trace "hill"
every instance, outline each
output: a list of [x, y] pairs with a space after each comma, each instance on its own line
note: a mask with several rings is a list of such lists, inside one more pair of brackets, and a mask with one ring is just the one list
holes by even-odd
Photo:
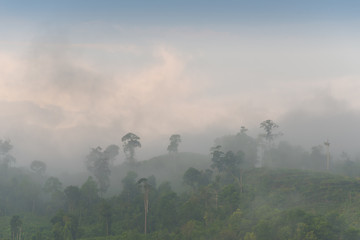
[[180, 192], [185, 190], [187, 188], [183, 184], [182, 178], [185, 172], [188, 168], [193, 167], [199, 169], [205, 169], [209, 168], [211, 162], [209, 156], [204, 155], [202, 154], [185, 152], [181, 152], [177, 154], [167, 154], [152, 158], [148, 160], [144, 161], [138, 162], [134, 165], [126, 163], [116, 166], [111, 169], [111, 183], [110, 187], [108, 191], [108, 195], [113, 195], [119, 193], [121, 190], [121, 180], [126, 176], [127, 172], [132, 171], [138, 173], [138, 178], [154, 176], [158, 185], [166, 181], [170, 183], [172, 187], [176, 192]]

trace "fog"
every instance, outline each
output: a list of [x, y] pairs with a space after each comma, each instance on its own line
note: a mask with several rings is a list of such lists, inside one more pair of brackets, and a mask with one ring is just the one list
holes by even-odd
[[248, 240], [327, 239], [360, 239], [359, 207], [360, 203], [360, 152], [359, 147], [360, 91], [360, 3], [356, 1], [227, 1], [163, 1], [92, 1], [18, 1], [2, 0], [0, 6], [0, 238], [41, 240], [58, 239], [244, 239]]
[[[260, 132], [259, 123], [270, 118], [280, 125], [280, 129], [284, 134], [281, 139], [308, 149], [329, 140], [334, 157], [344, 151], [354, 156], [358, 154], [358, 124], [360, 107], [358, 94], [359, 58], [358, 36], [355, 23], [346, 18], [343, 23], [332, 24], [327, 15], [309, 15], [305, 18], [285, 16], [292, 21], [284, 22], [271, 14], [270, 21], [262, 18], [257, 22], [249, 16], [232, 21], [226, 17], [218, 24], [212, 23], [208, 14], [203, 16], [211, 21], [206, 25], [201, 21], [188, 22], [178, 15], [168, 23], [158, 20], [150, 24], [140, 16], [136, 25], [131, 18], [124, 21], [102, 15], [94, 15], [92, 20], [85, 12], [77, 17], [58, 15], [47, 22], [49, 16], [44, 13], [11, 17], [8, 13], [2, 16], [9, 21], [0, 40], [0, 139], [11, 139], [17, 166], [28, 166], [34, 159], [47, 162], [49, 171], [85, 171], [84, 161], [91, 148], [113, 144], [121, 146], [121, 137], [131, 131], [141, 137], [142, 148], [136, 152], [138, 160], [144, 160], [165, 153], [169, 136], [175, 133], [181, 134], [183, 140], [179, 151], [208, 154], [216, 138], [239, 132], [241, 126], [246, 126], [249, 130], [248, 134], [256, 138]], [[115, 163], [120, 164], [126, 157], [121, 153]]]

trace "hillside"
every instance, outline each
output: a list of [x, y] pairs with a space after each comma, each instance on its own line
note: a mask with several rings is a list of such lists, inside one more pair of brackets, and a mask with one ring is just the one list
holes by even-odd
[[[0, 200], [1, 217], [0, 239], [9, 238], [10, 220], [14, 215], [19, 215], [23, 224], [24, 238], [38, 240], [51, 240], [55, 234], [63, 234], [67, 224], [73, 224], [73, 234], [79, 239], [95, 240], [113, 239], [176, 239], [180, 240], [191, 239], [234, 239], [281, 240], [298, 239], [351, 240], [360, 239], [360, 180], [325, 172], [318, 172], [305, 170], [257, 168], [242, 172], [242, 184], [226, 172], [214, 172], [210, 183], [199, 182], [187, 188], [183, 183], [183, 175], [188, 168], [207, 169], [211, 163], [208, 156], [190, 153], [180, 153], [176, 156], [164, 155], [132, 165], [122, 164], [112, 169], [111, 190], [103, 199], [97, 191], [95, 182], [87, 181], [86, 187], [73, 186], [58, 190], [49, 195], [44, 192], [40, 198], [41, 186], [31, 177], [25, 177], [30, 173], [11, 169], [3, 173]], [[148, 236], [145, 238], [143, 233], [144, 213], [144, 185], [137, 184], [137, 180], [152, 175], [156, 177], [157, 186], [149, 189]], [[123, 190], [122, 181], [130, 170], [138, 173], [136, 178], [128, 179]], [[111, 236], [106, 239], [106, 219], [111, 220]], [[32, 191], [24, 191], [25, 186], [33, 186]], [[172, 185], [160, 185], [166, 180]]]
[[111, 169], [111, 184], [107, 194], [111, 195], [116, 194], [121, 191], [121, 180], [126, 176], [127, 172], [132, 171], [137, 173], [139, 178], [144, 177], [155, 176], [157, 184], [158, 185], [165, 181], [170, 182], [171, 186], [176, 192], [180, 192], [185, 190], [186, 188], [183, 184], [182, 178], [184, 173], [188, 168], [193, 167], [199, 169], [206, 169], [210, 167], [210, 157], [202, 154], [185, 152], [181, 152], [173, 155], [167, 154], [163, 155], [149, 159], [149, 160], [138, 162], [133, 166], [126, 163], [116, 166]]
[[245, 187], [245, 194], [251, 198], [244, 207], [248, 208], [250, 214], [251, 211], [257, 212], [257, 209], [271, 208], [277, 211], [288, 211], [294, 209], [301, 209], [315, 214], [324, 215], [329, 215], [333, 214], [342, 219], [350, 226], [360, 230], [360, 224], [359, 217], [360, 213], [359, 209], [360, 203], [360, 183], [359, 179], [341, 176], [324, 172], [318, 172], [289, 169], [280, 169], [274, 170], [262, 168], [260, 169], [254, 169], [247, 172], [244, 177]]

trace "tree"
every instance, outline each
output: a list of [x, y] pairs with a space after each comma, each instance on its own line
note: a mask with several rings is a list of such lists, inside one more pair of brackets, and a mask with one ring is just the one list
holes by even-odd
[[176, 153], [178, 152], [178, 148], [179, 144], [181, 141], [181, 136], [178, 134], [173, 134], [172, 136], [171, 134], [170, 140], [169, 138], [170, 142], [170, 143], [168, 147], [167, 148], [168, 152], [170, 153], [174, 152], [172, 153]]
[[195, 190], [196, 187], [199, 187], [208, 185], [210, 183], [212, 174], [212, 171], [208, 169], [204, 171], [200, 171], [192, 167], [191, 167], [184, 173], [183, 178], [184, 183], [190, 186]]
[[149, 192], [151, 187], [149, 183], [148, 185], [148, 181], [147, 178], [142, 178], [136, 183], [141, 186], [142, 186], [144, 197], [144, 233], [146, 236], [147, 232], [147, 218], [149, 202]]
[[49, 203], [48, 210], [53, 213], [55, 213], [59, 208], [63, 207], [64, 199], [65, 197], [63, 192], [62, 191], [62, 184], [58, 178], [54, 177], [51, 177], [46, 180], [46, 181], [43, 188], [44, 192], [50, 195], [51, 196], [51, 200]]
[[62, 184], [58, 178], [54, 177], [49, 177], [46, 181], [43, 188], [46, 193], [53, 193], [61, 191], [62, 187]]
[[79, 226], [78, 218], [73, 215], [67, 214], [66, 214], [61, 210], [60, 212], [59, 210], [55, 216], [51, 218], [50, 222], [51, 222], [53, 226], [52, 230], [53, 234], [55, 240], [74, 240], [77, 238], [78, 230], [78, 224]]
[[196, 185], [198, 185], [201, 180], [201, 172], [198, 170], [192, 167], [191, 167], [184, 173], [183, 178], [184, 183], [190, 186], [195, 190]]
[[221, 146], [221, 151], [225, 152], [232, 151], [233, 153], [244, 152], [244, 157], [241, 163], [241, 169], [251, 169], [255, 167], [258, 156], [258, 141], [252, 137], [247, 134], [248, 129], [242, 126], [240, 130], [241, 131], [234, 135], [227, 135], [216, 139], [214, 143], [218, 146]]
[[[260, 128], [262, 128], [265, 132], [266, 133], [262, 134], [259, 135], [260, 143], [259, 147], [260, 146], [258, 154], [259, 159], [258, 160], [258, 166], [263, 166], [264, 161], [264, 157], [266, 150], [270, 149], [272, 146], [273, 140], [278, 137], [282, 135], [282, 133], [281, 132], [277, 133], [274, 133], [274, 130], [278, 128], [280, 126], [271, 120], [266, 120], [260, 123]], [[262, 144], [261, 141], [262, 139], [266, 139], [264, 140], [268, 143], [266, 144]]]
[[6, 168], [8, 168], [11, 164], [15, 162], [15, 158], [9, 153], [12, 149], [13, 147], [10, 140], [1, 140], [0, 138], [0, 157], [1, 165], [2, 165]]
[[140, 138], [141, 137], [139, 137], [133, 133], [130, 132], [128, 133], [122, 137], [123, 147], [124, 152], [126, 156], [126, 158], [130, 163], [134, 163], [135, 161], [135, 148], [140, 147], [141, 147], [141, 143], [139, 142]]
[[46, 164], [44, 162], [36, 160], [35, 160], [31, 162], [30, 169], [36, 173], [41, 176], [45, 174], [46, 168]]
[[12, 217], [10, 221], [11, 235], [11, 239], [14, 240], [20, 240], [21, 238], [21, 234], [22, 222], [19, 216], [16, 215]]
[[228, 151], [225, 153], [221, 150], [221, 146], [219, 145], [211, 148], [212, 162], [211, 166], [213, 169], [217, 169], [220, 175], [225, 177], [226, 178], [230, 177], [237, 182], [242, 192], [242, 179], [240, 165], [242, 163], [243, 159], [243, 152], [239, 151], [236, 155], [232, 151]]
[[248, 130], [245, 126], [241, 126], [239, 134], [245, 134], [246, 136], [246, 133]]
[[70, 213], [73, 213], [78, 206], [80, 202], [81, 197], [81, 193], [79, 187], [75, 186], [68, 186], [64, 191], [66, 197], [67, 203], [69, 210]]
[[324, 146], [325, 145], [327, 150], [327, 154], [325, 155], [327, 155], [326, 170], [329, 171], [330, 156], [329, 148], [330, 146], [330, 142], [327, 140], [328, 141], [324, 142]]
[[[155, 214], [158, 219], [156, 222], [158, 223], [160, 228], [165, 228], [168, 230], [174, 230], [178, 225], [179, 218], [178, 211], [178, 197], [176, 193], [172, 190], [169, 182], [164, 182], [159, 186], [158, 191], [158, 197], [155, 203], [156, 205], [152, 208], [156, 210]], [[168, 239], [170, 238], [165, 238]]]
[[114, 160], [114, 158], [118, 155], [119, 151], [119, 147], [116, 145], [109, 145], [103, 152], [101, 147], [93, 148], [90, 153], [87, 157], [86, 165], [88, 170], [94, 175], [98, 182], [99, 186], [99, 190], [101, 194], [105, 193], [109, 187], [110, 183], [109, 177], [111, 172], [110, 169], [110, 165]]
[[125, 199], [125, 201], [129, 204], [135, 199], [139, 192], [139, 190], [137, 186], [136, 179], [138, 175], [134, 172], [133, 171], [129, 171], [125, 177], [121, 180], [123, 187], [122, 193], [121, 194]]
[[100, 213], [102, 221], [103, 221], [106, 235], [107, 237], [111, 232], [112, 216], [112, 212], [111, 205], [105, 200], [103, 200], [100, 206]]
[[276, 138], [282, 135], [282, 133], [281, 132], [277, 133], [274, 133], [274, 130], [278, 128], [280, 126], [276, 124], [276, 123], [271, 120], [266, 120], [260, 123], [260, 128], [262, 128], [265, 132], [266, 133], [259, 135], [264, 138], [270, 144]]
[[98, 188], [96, 183], [91, 176], [89, 176], [86, 182], [81, 186], [80, 191], [82, 198], [83, 207], [90, 210], [90, 208], [99, 198], [98, 192]]
[[210, 149], [211, 153], [211, 157], [212, 163], [211, 167], [214, 168], [218, 169], [220, 173], [223, 169], [223, 164], [224, 152], [221, 150], [222, 146], [220, 145], [216, 145], [218, 146], [213, 147]]

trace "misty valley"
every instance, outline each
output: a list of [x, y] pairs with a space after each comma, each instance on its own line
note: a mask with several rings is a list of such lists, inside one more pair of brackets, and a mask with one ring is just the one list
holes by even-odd
[[[360, 221], [359, 217], [360, 195], [360, 159], [353, 159], [344, 152], [335, 159], [331, 154], [329, 140], [314, 147], [309, 151], [281, 140], [282, 135], [277, 124], [271, 120], [266, 120], [259, 125], [262, 133], [255, 137], [248, 135], [246, 127], [242, 127], [238, 133], [217, 138], [209, 149], [209, 155], [180, 151], [182, 139], [180, 134], [170, 135], [168, 147], [164, 146], [164, 154], [141, 162], [136, 157], [136, 153], [141, 147], [141, 138], [135, 134], [130, 132], [122, 137], [122, 147], [114, 144], [103, 148], [99, 146], [91, 149], [83, 161], [88, 171], [84, 173], [51, 176], [47, 174], [47, 164], [41, 161], [33, 161], [29, 167], [17, 166], [11, 149], [17, 145], [9, 140], [1, 140], [0, 145], [1, 168], [0, 180], [0, 239], [59, 240], [86, 240], [177, 239], [274, 240], [329, 240], [333, 239], [354, 240], [360, 238]], [[114, 158], [125, 156], [125, 161], [121, 164], [114, 164]]]

